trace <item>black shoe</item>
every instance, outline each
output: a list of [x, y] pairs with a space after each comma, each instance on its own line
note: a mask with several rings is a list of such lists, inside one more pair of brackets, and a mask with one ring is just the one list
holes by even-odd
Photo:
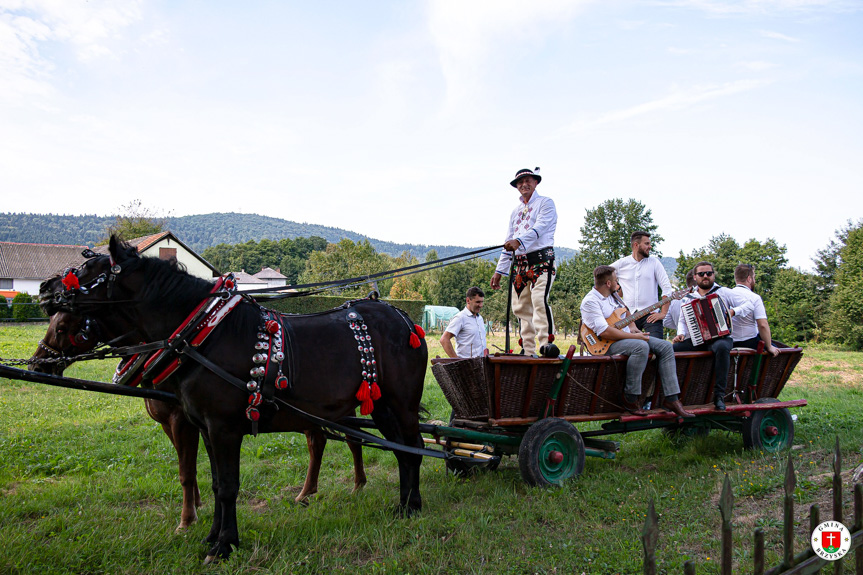
[[560, 355], [560, 350], [554, 343], [543, 346], [540, 347], [540, 356], [548, 358], [558, 358]]
[[725, 411], [726, 409], [726, 405], [722, 396], [717, 394], [714, 398], [714, 405], [716, 410], [721, 411]]

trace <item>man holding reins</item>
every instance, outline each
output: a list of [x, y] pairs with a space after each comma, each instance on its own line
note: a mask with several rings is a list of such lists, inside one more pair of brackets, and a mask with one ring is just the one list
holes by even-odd
[[557, 213], [553, 200], [538, 194], [535, 190], [541, 179], [538, 168], [519, 170], [510, 184], [520, 192], [519, 203], [510, 216], [504, 248], [490, 283], [493, 290], [501, 289], [501, 277], [508, 276], [515, 257], [515, 265], [511, 291], [513, 313], [519, 318], [521, 329], [520, 343], [525, 355], [536, 355], [537, 343], [543, 355], [555, 356], [559, 353], [555, 346], [548, 346], [554, 339], [554, 327], [552, 311], [548, 303], [548, 296], [555, 276], [553, 243], [557, 220]]

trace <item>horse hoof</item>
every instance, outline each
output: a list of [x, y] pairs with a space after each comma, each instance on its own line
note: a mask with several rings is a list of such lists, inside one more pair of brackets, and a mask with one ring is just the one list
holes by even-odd
[[218, 556], [214, 555], [207, 555], [204, 561], [204, 565], [208, 565], [217, 563], [219, 560]]

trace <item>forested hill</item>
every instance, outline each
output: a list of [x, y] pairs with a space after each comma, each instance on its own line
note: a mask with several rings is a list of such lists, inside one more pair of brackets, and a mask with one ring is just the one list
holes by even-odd
[[[205, 249], [220, 244], [231, 245], [264, 239], [278, 240], [288, 238], [319, 236], [334, 244], [344, 238], [355, 241], [368, 240], [377, 251], [396, 257], [405, 251], [421, 258], [433, 248], [441, 258], [470, 250], [463, 246], [423, 245], [389, 242], [370, 238], [361, 234], [342, 229], [312, 224], [294, 222], [282, 219], [251, 214], [225, 213], [211, 213], [172, 218], [168, 218], [167, 227], [181, 240], [199, 253]], [[107, 227], [113, 223], [115, 218], [92, 215], [73, 216], [68, 215], [9, 213], [0, 213], [0, 241], [31, 243], [73, 244], [92, 245], [104, 238]], [[556, 247], [560, 259], [566, 259], [575, 254], [575, 249]]]

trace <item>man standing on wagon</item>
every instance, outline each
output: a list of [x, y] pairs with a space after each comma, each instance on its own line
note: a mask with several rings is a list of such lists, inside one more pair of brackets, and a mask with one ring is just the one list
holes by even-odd
[[520, 195], [518, 204], [511, 214], [508, 224], [506, 240], [496, 270], [491, 279], [490, 286], [495, 290], [500, 289], [502, 277], [509, 275], [510, 269], [515, 258], [514, 276], [511, 283], [512, 311], [520, 321], [521, 331], [520, 344], [525, 355], [536, 355], [537, 343], [543, 355], [558, 356], [557, 346], [549, 346], [554, 340], [554, 328], [552, 310], [548, 303], [548, 298], [555, 274], [553, 245], [557, 219], [555, 204], [550, 198], [539, 195], [535, 190], [541, 179], [539, 168], [518, 170], [510, 185], [517, 189]]
[[[672, 293], [672, 287], [664, 267], [659, 259], [650, 255], [652, 245], [649, 231], [636, 231], [631, 234], [631, 243], [632, 253], [610, 264], [617, 272], [617, 276], [623, 291], [622, 300], [633, 314], [658, 302], [658, 292], [661, 287], [663, 297]], [[634, 322], [637, 328], [655, 338], [663, 339], [663, 320], [667, 314], [670, 303], [666, 303], [661, 309]]]

